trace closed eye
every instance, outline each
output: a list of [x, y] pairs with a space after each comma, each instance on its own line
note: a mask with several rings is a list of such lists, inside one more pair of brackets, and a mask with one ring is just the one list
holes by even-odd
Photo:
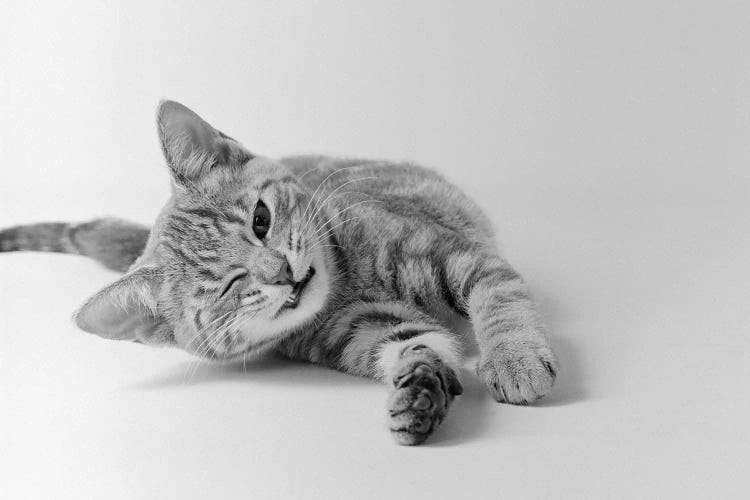
[[225, 279], [225, 283], [218, 298], [222, 297], [230, 291], [232, 287], [249, 273], [244, 269], [238, 269], [233, 272]]

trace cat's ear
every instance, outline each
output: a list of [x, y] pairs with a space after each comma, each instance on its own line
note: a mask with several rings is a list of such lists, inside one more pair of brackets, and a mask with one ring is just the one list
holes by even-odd
[[181, 104], [173, 101], [162, 101], [157, 110], [157, 125], [163, 153], [176, 181], [198, 181], [212, 169], [222, 167], [239, 168], [253, 158], [253, 154], [248, 151], [238, 142], [214, 128], [194, 112]]
[[146, 343], [159, 343], [157, 337], [163, 336], [164, 325], [157, 315], [155, 293], [159, 281], [157, 269], [149, 266], [133, 270], [119, 280], [103, 289], [92, 297], [79, 309], [74, 318], [77, 325], [83, 330], [109, 339], [120, 340], [136, 340]]

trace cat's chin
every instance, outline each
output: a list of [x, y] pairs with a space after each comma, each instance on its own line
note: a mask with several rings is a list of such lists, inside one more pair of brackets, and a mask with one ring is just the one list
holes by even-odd
[[297, 292], [293, 306], [289, 303], [287, 295], [278, 297], [277, 302], [274, 307], [275, 311], [268, 318], [260, 318], [256, 317], [246, 322], [242, 334], [250, 350], [255, 346], [263, 346], [269, 344], [275, 338], [282, 336], [307, 324], [324, 308], [329, 294], [330, 284], [330, 276], [327, 268], [321, 257], [313, 263], [314, 272], [309, 273], [309, 279]]
[[299, 325], [304, 324], [323, 308], [328, 294], [328, 276], [325, 266], [320, 266], [319, 272], [315, 267], [311, 267], [310, 271], [299, 287], [294, 290], [292, 295], [283, 300], [271, 320], [275, 326], [280, 327], [285, 331], [289, 329], [290, 322], [295, 322]]
[[313, 278], [316, 272], [314, 267], [310, 266], [307, 274], [302, 280], [295, 284], [291, 293], [287, 296], [280, 309], [276, 312], [276, 316], [286, 309], [295, 309], [299, 304], [302, 297], [306, 292], [307, 286]]

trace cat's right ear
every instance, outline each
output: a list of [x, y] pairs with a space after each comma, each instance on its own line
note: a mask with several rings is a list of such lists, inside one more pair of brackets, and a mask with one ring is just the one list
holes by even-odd
[[174, 178], [178, 184], [197, 184], [211, 171], [240, 168], [255, 156], [245, 149], [240, 143], [216, 129], [187, 107], [177, 102], [168, 100], [160, 102], [157, 112], [157, 125], [163, 153]]
[[144, 266], [130, 272], [119, 280], [103, 289], [88, 300], [75, 315], [74, 320], [79, 328], [107, 339], [122, 340], [137, 340], [144, 343], [157, 344], [164, 342], [166, 326], [158, 315], [155, 294], [159, 281], [159, 273], [154, 267]]

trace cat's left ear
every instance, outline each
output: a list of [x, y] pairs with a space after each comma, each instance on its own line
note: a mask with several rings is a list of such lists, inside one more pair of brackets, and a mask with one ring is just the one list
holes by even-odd
[[144, 343], [155, 344], [165, 343], [171, 335], [166, 324], [157, 314], [155, 293], [159, 282], [159, 274], [155, 267], [145, 266], [134, 270], [96, 294], [87, 301], [75, 315], [74, 320], [79, 327], [85, 331], [96, 334], [104, 338], [119, 340], [136, 340]]
[[240, 168], [255, 156], [245, 149], [240, 143], [216, 129], [191, 110], [176, 101], [162, 101], [157, 110], [157, 125], [163, 153], [175, 179], [179, 183], [184, 180], [197, 182], [210, 171], [224, 167]]

